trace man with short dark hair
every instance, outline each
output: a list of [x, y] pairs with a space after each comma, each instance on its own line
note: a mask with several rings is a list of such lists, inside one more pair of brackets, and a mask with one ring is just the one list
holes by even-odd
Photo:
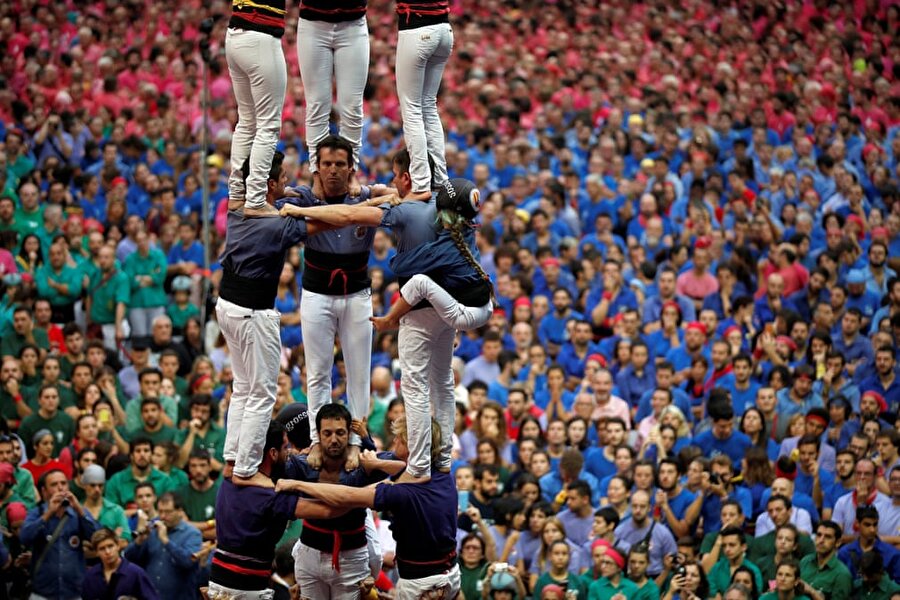
[[[861, 393], [872, 391], [879, 393], [886, 401], [890, 410], [896, 411], [900, 401], [900, 380], [896, 368], [896, 361], [894, 350], [891, 346], [880, 346], [875, 350], [874, 373], [860, 383], [859, 388]], [[900, 288], [900, 283], [895, 283], [894, 287]]]
[[87, 571], [83, 582], [82, 597], [86, 600], [99, 600], [107, 598], [136, 597], [145, 600], [157, 600], [159, 597], [155, 587], [145, 571], [120, 555], [119, 538], [112, 529], [102, 528], [95, 532], [91, 538], [91, 547], [101, 562]]
[[214, 479], [210, 476], [211, 466], [211, 459], [209, 453], [203, 449], [196, 449], [190, 455], [187, 466], [189, 483], [176, 491], [182, 499], [184, 504], [186, 518], [191, 524], [199, 529], [205, 540], [215, 540], [216, 524], [215, 517], [216, 497], [221, 484], [221, 478]]
[[655, 504], [660, 510], [661, 516], [677, 538], [688, 534], [689, 530], [685, 517], [687, 509], [697, 496], [679, 483], [679, 462], [675, 459], [667, 457], [659, 462], [657, 474], [657, 483], [658, 487], [655, 498]]
[[815, 554], [807, 554], [800, 562], [800, 575], [802, 580], [822, 594], [830, 594], [829, 599], [834, 600], [847, 600], [850, 596], [851, 584], [852, 580], [848, 568], [838, 559], [837, 549], [842, 536], [841, 527], [833, 521], [825, 520], [820, 522], [816, 530], [815, 545]]
[[849, 570], [854, 580], [859, 576], [859, 561], [864, 552], [875, 552], [883, 556], [885, 569], [893, 580], [900, 581], [900, 552], [896, 548], [879, 538], [879, 523], [880, 517], [879, 510], [874, 506], [859, 506], [856, 510], [854, 527], [858, 532], [858, 537], [850, 543], [842, 546], [838, 552], [838, 557]]
[[12, 319], [12, 332], [5, 334], [0, 345], [0, 356], [4, 357], [17, 358], [22, 347], [28, 343], [39, 348], [43, 357], [50, 348], [49, 340], [46, 331], [35, 327], [31, 309], [23, 305], [19, 305], [13, 310]]
[[158, 495], [170, 490], [172, 486], [169, 477], [154, 467], [151, 462], [154, 445], [150, 439], [145, 437], [136, 437], [131, 440], [129, 456], [131, 463], [130, 467], [116, 473], [107, 480], [105, 495], [108, 499], [125, 508], [128, 515], [137, 511], [134, 505], [134, 488], [136, 484], [146, 481], [152, 483]]
[[177, 434], [177, 430], [165, 424], [162, 418], [163, 411], [159, 398], [153, 397], [148, 397], [141, 400], [141, 411], [140, 413], [141, 425], [140, 429], [132, 430], [127, 432], [127, 440], [138, 436], [147, 437], [152, 440], [155, 445], [173, 441]]
[[[591, 498], [592, 507], [599, 505], [600, 493], [600, 484], [595, 477], [584, 469], [584, 459], [580, 450], [574, 449], [569, 449], [564, 451], [557, 469], [553, 469], [541, 477], [539, 481], [543, 499], [552, 504], [556, 501], [558, 493], [563, 490], [565, 486], [576, 480], [581, 480], [587, 483], [592, 491]], [[479, 471], [476, 467], [476, 476]]]
[[203, 450], [207, 452], [210, 458], [212, 471], [221, 471], [224, 466], [224, 459], [225, 429], [216, 424], [218, 406], [210, 395], [199, 394], [191, 397], [188, 403], [188, 414], [190, 418], [187, 428], [179, 430], [175, 437], [175, 441], [179, 448], [178, 465], [186, 465], [191, 454], [197, 450]]
[[160, 419], [163, 424], [174, 428], [178, 422], [178, 405], [174, 399], [166, 395], [160, 394], [160, 388], [162, 380], [161, 372], [156, 367], [149, 367], [142, 370], [138, 376], [140, 391], [140, 395], [130, 400], [125, 404], [126, 422], [126, 429], [133, 431], [140, 429], [142, 425], [141, 420], [142, 403], [145, 398], [157, 398], [161, 407]]
[[[728, 527], [720, 531], [714, 549], [703, 559], [703, 565], [708, 571], [709, 591], [710, 597], [715, 597], [727, 589], [731, 581], [731, 576], [735, 569], [742, 566], [748, 568], [753, 574], [757, 589], [763, 589], [762, 576], [757, 566], [746, 558], [747, 543], [744, 532], [736, 527]], [[723, 556], [715, 561], [711, 567], [707, 565], [718, 556], [720, 551]]]
[[560, 512], [557, 516], [564, 525], [568, 538], [581, 547], [588, 541], [593, 524], [593, 508], [591, 504], [591, 490], [589, 485], [580, 479], [566, 485], [566, 509]]
[[736, 431], [734, 427], [734, 413], [731, 404], [710, 402], [707, 408], [713, 424], [711, 429], [696, 436], [691, 444], [702, 450], [703, 456], [712, 457], [723, 454], [728, 456], [733, 464], [739, 464], [744, 457], [746, 451], [752, 444], [749, 437], [741, 431]]

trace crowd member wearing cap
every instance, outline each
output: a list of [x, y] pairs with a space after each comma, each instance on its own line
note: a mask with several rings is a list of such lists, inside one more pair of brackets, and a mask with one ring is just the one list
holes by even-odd
[[594, 566], [594, 572], [599, 575], [588, 586], [588, 599], [593, 600], [610, 600], [617, 595], [623, 595], [628, 598], [634, 597], [638, 590], [638, 586], [630, 579], [625, 576], [626, 557], [627, 553], [614, 546], [601, 543], [597, 541], [592, 548], [592, 558]]
[[142, 228], [133, 234], [137, 249], [124, 260], [123, 269], [128, 277], [131, 289], [128, 313], [128, 317], [133, 337], [144, 337], [151, 333], [151, 324], [156, 317], [165, 313], [168, 300], [163, 286], [167, 275], [167, 257], [157, 246], [152, 246], [149, 234]]
[[92, 464], [85, 469], [81, 476], [81, 484], [87, 494], [83, 503], [84, 510], [89, 513], [100, 527], [107, 527], [114, 531], [118, 537], [127, 542], [131, 540], [132, 536], [128, 520], [122, 507], [103, 496], [106, 480], [106, 476], [104, 468], [97, 464]]
[[[793, 456], [795, 449], [799, 450], [800, 443], [814, 442], [818, 448], [817, 455], [817, 463], [822, 470], [830, 474], [835, 472], [835, 448], [825, 443], [823, 435], [828, 424], [828, 413], [824, 408], [816, 407], [807, 411], [804, 420], [804, 435], [787, 437], [782, 442], [779, 452], [779, 456]], [[810, 469], [806, 469], [805, 474], [810, 475]]]
[[183, 275], [178, 275], [172, 282], [172, 286], [173, 301], [165, 306], [165, 314], [171, 319], [173, 327], [173, 333], [181, 336], [187, 323], [190, 318], [199, 318], [200, 314], [199, 309], [195, 304], [190, 301], [190, 296], [192, 289], [192, 282], [190, 278]]
[[33, 593], [41, 597], [68, 599], [80, 597], [85, 566], [82, 542], [90, 539], [98, 525], [68, 488], [66, 477], [62, 471], [48, 471], [37, 484], [41, 494], [41, 502], [30, 511], [20, 531], [19, 537], [23, 544], [32, 550], [31, 574]]
[[494, 600], [523, 600], [528, 596], [525, 584], [516, 566], [508, 565], [502, 568], [502, 563], [491, 563], [487, 568], [485, 577], [483, 581], [482, 594]]
[[[401, 318], [420, 302], [426, 300], [437, 310], [438, 314], [447, 325], [459, 330], [475, 329], [485, 324], [491, 316], [493, 308], [493, 287], [488, 276], [479, 263], [479, 254], [475, 241], [474, 221], [481, 207], [480, 192], [471, 181], [457, 178], [446, 181], [437, 193], [436, 206], [442, 229], [434, 242], [427, 243], [396, 257], [391, 263], [392, 270], [400, 277], [410, 277], [400, 291], [401, 295], [384, 317], [373, 317], [372, 321], [378, 331], [397, 327]], [[475, 296], [459, 301], [443, 287], [456, 290], [470, 286], [488, 294], [487, 302], [479, 306], [469, 306], [466, 301], [476, 300]]]

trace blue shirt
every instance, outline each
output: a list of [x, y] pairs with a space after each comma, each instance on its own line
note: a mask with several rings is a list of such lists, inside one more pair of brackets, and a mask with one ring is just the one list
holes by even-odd
[[629, 365], [619, 372], [615, 379], [615, 382], [618, 388], [619, 396], [624, 400], [633, 408], [637, 406], [646, 391], [655, 389], [655, 373], [648, 363], [643, 370], [642, 374], [637, 374], [633, 366]]
[[98, 526], [88, 511], [84, 511], [84, 516], [79, 517], [73, 508], [69, 507], [65, 511], [68, 516], [59, 536], [46, 553], [39, 572], [35, 574], [34, 569], [38, 557], [45, 553], [47, 542], [60, 523], [60, 518], [53, 516], [45, 522], [41, 516], [47, 511], [47, 504], [41, 501], [37, 506], [31, 509], [28, 513], [19, 535], [22, 544], [32, 550], [34, 559], [31, 565], [32, 584], [34, 593], [47, 598], [58, 598], [62, 599], [77, 598], [81, 596], [85, 565], [82, 542], [90, 539]]
[[[643, 324], [655, 322], [660, 320], [663, 305], [666, 301], [658, 296], [648, 297], [643, 306]], [[696, 320], [696, 312], [693, 302], [686, 297], [676, 294], [675, 299], [681, 311], [683, 322], [690, 322]]]
[[182, 522], [176, 527], [168, 530], [169, 543], [163, 545], [155, 528], [141, 545], [133, 541], [125, 550], [125, 557], [144, 568], [162, 598], [169, 600], [194, 600], [196, 592], [198, 565], [191, 556], [200, 550], [202, 545], [202, 536], [199, 530], [188, 522]]
[[87, 571], [83, 583], [82, 596], [83, 600], [105, 600], [109, 598], [132, 597], [144, 600], [157, 600], [159, 597], [155, 587], [146, 572], [138, 566], [123, 558], [118, 568], [107, 583], [104, 573], [103, 564], [97, 564]]
[[[376, 228], [354, 225], [328, 230], [311, 237], [305, 242], [306, 247], [321, 252], [332, 254], [354, 254], [364, 252], [368, 252], [371, 248]], [[283, 202], [305, 207], [326, 206], [336, 202], [323, 202], [316, 198], [308, 186], [300, 186], [294, 190], [301, 195], [297, 197], [286, 198]], [[338, 201], [337, 204], [356, 205], [367, 201], [371, 195], [369, 186], [363, 186], [360, 195], [356, 197], [346, 196]]]
[[663, 570], [663, 560], [666, 555], [677, 553], [677, 545], [673, 535], [667, 527], [648, 518], [644, 525], [638, 529], [631, 516], [619, 524], [615, 530], [616, 545], [627, 553], [631, 547], [645, 539], [649, 533], [650, 538], [649, 551], [649, 565], [647, 571], [653, 578]]
[[[554, 469], [542, 476], [539, 481], [543, 499], [548, 502], [553, 503], [556, 497], [564, 487], [561, 477], [559, 473], [558, 469]], [[601, 487], [597, 479], [591, 474], [583, 469], [577, 478], [584, 481], [591, 487], [591, 505], [596, 508], [600, 505]]]
[[228, 220], [226, 246], [220, 261], [223, 267], [242, 277], [253, 279], [276, 280], [280, 277], [288, 249], [307, 240], [307, 225], [303, 219], [272, 217], [244, 218], [241, 212], [229, 211], [227, 215]]
[[[442, 228], [434, 241], [427, 242], [397, 254], [391, 261], [391, 268], [398, 277], [407, 278], [418, 273], [426, 273], [439, 285], [448, 290], [464, 289], [483, 281], [483, 279], [456, 245], [449, 231]], [[476, 262], [480, 261], [480, 255], [475, 243], [474, 228], [466, 227], [464, 233], [464, 239]]]
[[734, 376], [726, 378], [724, 381], [717, 382], [717, 387], [721, 387], [729, 391], [731, 396], [734, 410], [736, 416], [741, 416], [747, 408], [755, 405], [756, 395], [760, 385], [751, 379], [747, 390], [738, 390]]
[[580, 313], [570, 310], [562, 317], [558, 316], [555, 310], [550, 312], [542, 318], [538, 328], [538, 337], [542, 344], [552, 343], [560, 346], [567, 342], [569, 337], [566, 325], [570, 320], [583, 320], [584, 316]]
[[[720, 513], [722, 500], [717, 494], [711, 494], [704, 499], [701, 508], [701, 515], [703, 519], [704, 532], [708, 533], [720, 531], [721, 527], [721, 517]], [[752, 515], [753, 505], [752, 494], [748, 489], [740, 486], [735, 486], [730, 494], [728, 494], [728, 498], [738, 501], [744, 515]]]
[[397, 252], [402, 253], [410, 250], [422, 244], [436, 239], [438, 231], [436, 223], [436, 209], [434, 199], [428, 202], [407, 202], [394, 206], [385, 209], [382, 218], [381, 225], [390, 228], [399, 234], [399, 239], [397, 245]]
[[[171, 248], [167, 256], [168, 263], [171, 265], [183, 262], [193, 262], [199, 266], [204, 265], [204, 252], [202, 244], [198, 241], [195, 241], [186, 248], [180, 242]], [[273, 219], [276, 217], [269, 217], [266, 219]]]
[[[714, 436], [712, 430], [708, 430], [694, 437], [692, 444], [700, 449], [704, 457], [713, 458], [718, 455], [723, 454], [728, 455], [731, 459], [737, 470], [747, 450], [752, 444], [750, 437], [739, 431], [733, 431], [732, 435], [726, 440], [722, 440]], [[751, 514], [749, 508], [744, 514]]]
[[[885, 574], [894, 581], [900, 581], [900, 552], [893, 546], [877, 539], [872, 550], [882, 556]], [[851, 543], [840, 547], [838, 551], [838, 557], [848, 568], [854, 580], [859, 577], [858, 566], [863, 552], [861, 548], [859, 539], [858, 538]]]

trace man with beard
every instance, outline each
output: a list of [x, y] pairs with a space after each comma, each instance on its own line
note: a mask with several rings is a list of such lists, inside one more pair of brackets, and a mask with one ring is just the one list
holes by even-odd
[[765, 324], [774, 322], [776, 316], [782, 309], [789, 308], [793, 309], [793, 305], [788, 301], [783, 299], [783, 295], [785, 287], [784, 278], [778, 273], [772, 273], [767, 278], [766, 283], [765, 294], [757, 300], [754, 305], [754, 326], [756, 330], [762, 330]]
[[845, 376], [845, 359], [843, 355], [835, 350], [830, 350], [825, 357], [825, 371], [819, 380], [814, 383], [813, 391], [821, 396], [824, 403], [828, 404], [830, 400], [838, 396], [842, 396], [849, 401], [854, 412], [858, 412], [860, 391], [856, 384]]
[[661, 328], [661, 316], [663, 307], [667, 302], [674, 301], [678, 305], [683, 319], [689, 322], [695, 320], [696, 310], [693, 302], [688, 298], [676, 293], [676, 287], [677, 273], [672, 267], [663, 267], [657, 276], [658, 294], [648, 298], [643, 307], [643, 323], [644, 333], [649, 334]]
[[159, 495], [171, 490], [171, 482], [169, 477], [154, 467], [151, 462], [154, 445], [150, 439], [145, 437], [136, 437], [131, 440], [129, 457], [131, 461], [130, 467], [119, 472], [110, 477], [106, 484], [105, 497], [126, 509], [126, 513], [130, 515], [136, 511], [134, 505], [134, 489], [136, 484], [147, 481], [153, 484], [155, 492]]
[[886, 267], [886, 263], [888, 255], [888, 246], [882, 241], [872, 241], [869, 247], [868, 254], [869, 261], [868, 266], [864, 271], [866, 278], [866, 290], [880, 298], [888, 294], [888, 285], [891, 280], [896, 277], [896, 272], [890, 268]]
[[850, 592], [852, 579], [848, 569], [837, 557], [837, 551], [842, 535], [840, 526], [833, 521], [823, 520], [817, 527], [815, 539], [815, 554], [806, 555], [800, 562], [800, 573], [802, 580], [814, 589], [823, 594], [827, 593], [832, 600], [847, 600], [850, 596]]
[[[361, 583], [370, 573], [368, 544], [365, 525], [366, 511], [360, 507], [336, 517], [305, 517], [300, 538], [293, 549], [296, 577], [305, 598], [351, 598], [358, 591]], [[363, 487], [382, 480], [389, 474], [400, 473], [406, 465], [399, 461], [387, 461], [376, 459], [367, 453], [360, 466], [347, 472], [347, 466], [350, 455], [349, 440], [352, 419], [350, 411], [343, 405], [328, 402], [320, 408], [316, 415], [317, 427], [322, 454], [321, 469], [315, 470], [309, 464], [306, 456], [293, 456], [287, 463], [284, 474], [290, 479], [300, 481], [338, 483], [354, 487]]]
[[708, 363], [710, 359], [710, 349], [706, 346], [707, 336], [706, 326], [696, 320], [687, 325], [684, 336], [684, 345], [670, 349], [665, 356], [665, 360], [671, 363], [675, 370], [675, 382], [678, 386], [688, 377], [693, 359], [702, 356]]
[[900, 402], [900, 380], [895, 369], [895, 357], [893, 348], [887, 345], [878, 347], [875, 353], [875, 373], [861, 382], [859, 387], [861, 392], [875, 391], [882, 396], [891, 410], [896, 411]]
[[173, 441], [177, 432], [174, 428], [166, 425], [161, 418], [162, 410], [161, 404], [159, 398], [149, 397], [141, 400], [141, 427], [137, 429], [127, 431], [128, 439], [140, 436], [149, 438], [155, 444]]
[[813, 368], [808, 365], [800, 365], [795, 371], [792, 386], [781, 389], [777, 394], [778, 404], [778, 421], [776, 435], [776, 439], [781, 439], [786, 435], [789, 418], [795, 414], [804, 414], [814, 407], [823, 407], [822, 398], [812, 390], [812, 385], [815, 375]]
[[[752, 358], [747, 354], [741, 353], [731, 359], [731, 371], [732, 377], [726, 378], [716, 385], [727, 390], [730, 394], [735, 415], [741, 416], [748, 407], [752, 407], [760, 387], [758, 383], [754, 382], [751, 377], [752, 373]], [[713, 354], [715, 356], [715, 344]]]
[[822, 514], [822, 519], [830, 519], [836, 502], [840, 497], [849, 493], [854, 489], [855, 483], [855, 467], [857, 458], [853, 451], [848, 448], [846, 448], [837, 452], [836, 459], [835, 480], [829, 488], [823, 491], [824, 495]]
[[629, 549], [633, 546], [645, 540], [649, 542], [650, 557], [650, 563], [647, 571], [649, 576], [654, 579], [661, 573], [664, 567], [664, 558], [669, 555], [677, 553], [677, 545], [672, 533], [668, 528], [656, 525], [650, 514], [650, 494], [643, 490], [638, 490], [631, 495], [631, 516], [619, 524], [615, 531], [615, 537], [618, 545], [624, 549]]
[[210, 455], [212, 471], [221, 471], [224, 465], [224, 459], [223, 454], [225, 438], [225, 430], [215, 423], [217, 406], [212, 397], [204, 394], [191, 396], [188, 406], [188, 411], [190, 418], [187, 428], [180, 430], [175, 439], [179, 447], [179, 465], [185, 465], [193, 452], [197, 450], [204, 450]]
[[820, 302], [826, 302], [830, 300], [830, 293], [826, 286], [828, 279], [828, 272], [821, 268], [816, 268], [810, 273], [809, 280], [805, 288], [798, 291], [788, 296], [788, 302], [790, 302], [805, 321], [810, 321], [812, 318], [813, 308]]
[[[328, 518], [343, 514], [344, 510], [331, 508], [313, 501], [302, 500], [294, 493], [276, 491], [269, 487], [257, 486], [237, 486], [228, 479], [224, 479], [217, 497], [215, 512], [221, 516], [216, 522], [217, 548], [212, 560], [209, 593], [210, 600], [233, 598], [266, 598], [276, 546], [290, 520], [304, 518]], [[271, 421], [267, 429], [262, 460], [257, 471], [273, 481], [283, 474], [289, 444], [285, 428], [279, 421]]]
[[[396, 544], [396, 559], [399, 576], [396, 590], [399, 598], [454, 598], [460, 589], [460, 575], [456, 557], [457, 510], [456, 491], [452, 475], [433, 467], [428, 483], [390, 485], [385, 483], [360, 488], [322, 483], [280, 481], [276, 489], [299, 491], [320, 498], [328, 504], [337, 507], [366, 507], [381, 511], [390, 511], [405, 518], [395, 519], [391, 527]], [[408, 458], [406, 422], [401, 419], [394, 422], [395, 454], [400, 460]], [[440, 425], [432, 419], [431, 464], [437, 467], [441, 448], [440, 442], [441, 436]]]
[[[494, 497], [498, 495], [499, 487], [499, 469], [493, 465], [477, 465], [474, 474], [473, 488], [469, 497], [469, 504], [477, 509], [483, 519], [493, 519], [493, 513], [491, 503]], [[473, 521], [464, 511], [459, 517], [459, 529], [463, 531], [472, 531]]]
[[217, 495], [222, 479], [214, 479], [210, 476], [211, 468], [211, 459], [209, 453], [203, 449], [197, 449], [192, 452], [188, 462], [188, 469], [189, 483], [177, 491], [183, 502], [186, 516], [189, 522], [199, 529], [205, 540], [215, 540], [216, 531], [215, 508]]
[[130, 300], [130, 283], [127, 275], [116, 267], [115, 250], [110, 246], [103, 246], [98, 253], [99, 270], [93, 276], [87, 288], [89, 292], [86, 297], [86, 310], [89, 324], [101, 326], [104, 345], [108, 350], [117, 351], [117, 345], [129, 337], [130, 329], [126, 316], [127, 307]]
[[676, 538], [680, 538], [689, 534], [689, 527], [685, 519], [687, 509], [697, 496], [682, 486], [679, 481], [679, 462], [673, 458], [664, 458], [659, 463], [657, 475], [657, 484], [659, 489], [656, 491], [655, 502], [660, 511], [660, 515], [671, 530]]
[[887, 286], [889, 303], [885, 306], [881, 307], [875, 314], [872, 320], [871, 332], [877, 331], [880, 322], [885, 319], [889, 319], [900, 312], [900, 277], [895, 277], [889, 280]]

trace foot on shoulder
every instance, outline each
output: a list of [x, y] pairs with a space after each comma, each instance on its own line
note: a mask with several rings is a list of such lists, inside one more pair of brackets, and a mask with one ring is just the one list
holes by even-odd
[[317, 470], [321, 468], [322, 462], [322, 453], [321, 446], [318, 442], [313, 444], [310, 448], [309, 454], [307, 456], [307, 462], [310, 467]]
[[345, 462], [345, 470], [349, 472], [354, 470], [359, 467], [360, 463], [360, 446], [350, 445], [348, 448], [347, 458]]
[[275, 484], [271, 479], [258, 471], [251, 477], [242, 477], [234, 475], [232, 479], [234, 485], [245, 487], [253, 486], [257, 487], [273, 489], [275, 488]]
[[417, 477], [413, 475], [407, 471], [404, 471], [401, 475], [394, 483], [413, 483], [417, 484], [428, 483], [431, 479], [430, 475], [428, 476]]
[[281, 216], [277, 208], [267, 203], [262, 208], [252, 208], [245, 206], [243, 211], [245, 217], [266, 217]]

